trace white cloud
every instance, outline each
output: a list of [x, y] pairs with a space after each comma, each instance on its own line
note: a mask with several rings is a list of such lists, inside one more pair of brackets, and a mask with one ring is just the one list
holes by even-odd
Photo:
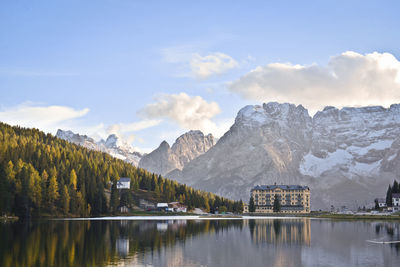
[[89, 111], [88, 107], [80, 110], [69, 107], [63, 106], [36, 106], [30, 103], [26, 103], [14, 107], [8, 108], [3, 109], [0, 113], [0, 121], [13, 125], [19, 125], [25, 127], [35, 127], [47, 132], [54, 132], [54, 127], [63, 123], [85, 116]]
[[[219, 52], [214, 52], [203, 56], [198, 53], [199, 47], [184, 46], [164, 48], [161, 52], [165, 61], [172, 64], [174, 64], [178, 67], [174, 76], [183, 77], [190, 77], [198, 79], [206, 79], [214, 75], [220, 75], [227, 72], [231, 69], [239, 67], [239, 63], [229, 55]], [[168, 69], [170, 72], [175, 70]]]
[[312, 112], [329, 105], [340, 107], [347, 106], [355, 106], [378, 105], [388, 106], [395, 102], [400, 102], [400, 63], [392, 54], [376, 52], [364, 55], [349, 51], [337, 56], [332, 57], [327, 66], [321, 66], [314, 64], [310, 66], [274, 63], [258, 67], [230, 84], [228, 89], [246, 98], [263, 102], [275, 101], [282, 102], [289, 102], [306, 106]]
[[198, 54], [193, 54], [190, 63], [191, 70], [194, 76], [201, 79], [206, 79], [213, 75], [217, 75], [222, 74], [226, 72], [231, 69], [239, 67], [238, 62], [228, 55], [218, 52], [205, 56], [201, 56]]
[[[208, 102], [199, 96], [190, 96], [185, 93], [178, 94], [163, 94], [158, 96], [155, 103], [149, 104], [139, 111], [139, 115], [148, 119], [167, 119], [176, 123], [181, 127], [187, 130], [200, 130], [206, 133], [219, 133], [219, 126], [212, 120], [220, 111], [218, 104], [214, 102]], [[224, 128], [225, 124], [223, 124]]]
[[85, 134], [97, 140], [107, 138], [109, 134], [117, 134], [123, 140], [130, 144], [137, 139], [133, 133], [159, 124], [162, 120], [146, 120], [130, 123], [120, 123], [107, 126], [102, 123], [92, 124], [80, 120], [88, 114], [89, 110], [88, 108], [80, 109], [76, 109], [66, 106], [60, 106], [54, 105], [46, 106], [28, 102], [13, 107], [3, 108], [0, 112], [0, 121], [12, 125], [17, 125], [32, 128], [37, 128], [45, 132], [55, 134], [58, 129], [69, 130], [81, 134]]

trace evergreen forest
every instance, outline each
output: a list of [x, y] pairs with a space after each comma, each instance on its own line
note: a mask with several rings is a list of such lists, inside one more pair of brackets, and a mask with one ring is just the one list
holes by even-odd
[[242, 212], [243, 206], [242, 201], [234, 201], [220, 197], [214, 194], [198, 190], [141, 169], [105, 153], [88, 149], [57, 138], [36, 129], [24, 128], [0, 123], [0, 215], [14, 215], [19, 217], [60, 216], [94, 216], [110, 214], [116, 212], [115, 197], [106, 197], [120, 177], [128, 177], [132, 180], [130, 192], [134, 195], [139, 190], [145, 190], [153, 193], [157, 201], [164, 202], [179, 201], [190, 209], [199, 208], [209, 211], [218, 209], [237, 213]]

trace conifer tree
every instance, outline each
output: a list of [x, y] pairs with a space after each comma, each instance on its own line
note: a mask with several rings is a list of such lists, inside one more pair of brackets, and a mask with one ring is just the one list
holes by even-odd
[[57, 180], [55, 176], [53, 174], [50, 179], [47, 193], [48, 203], [50, 211], [54, 212], [56, 207], [55, 206], [55, 205], [59, 198], [59, 192]]
[[388, 187], [388, 189], [386, 195], [386, 203], [388, 207], [391, 207], [392, 205], [392, 188], [390, 184]]
[[276, 212], [280, 212], [281, 210], [281, 206], [279, 198], [276, 196], [275, 197], [273, 205], [273, 211]]
[[399, 184], [396, 179], [393, 184], [392, 191], [392, 193], [400, 193], [400, 189]]
[[254, 200], [253, 196], [250, 197], [249, 206], [249, 212], [255, 212], [255, 208], [256, 210]]
[[69, 181], [69, 185], [75, 190], [77, 190], [77, 177], [76, 173], [74, 169], [72, 169], [70, 175]]
[[111, 211], [114, 215], [116, 213], [119, 205], [119, 194], [118, 190], [116, 186], [116, 185], [115, 181], [111, 189], [110, 206]]
[[69, 213], [70, 203], [70, 197], [67, 186], [65, 184], [64, 187], [62, 189], [60, 199], [61, 203], [61, 207], [64, 215], [67, 215]]

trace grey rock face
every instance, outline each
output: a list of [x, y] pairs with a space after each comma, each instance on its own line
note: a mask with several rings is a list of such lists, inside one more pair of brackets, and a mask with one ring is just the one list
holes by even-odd
[[139, 167], [158, 174], [164, 174], [171, 170], [175, 168], [174, 160], [171, 154], [171, 149], [169, 145], [166, 141], [163, 141], [158, 148], [150, 153], [143, 156], [139, 162]]
[[400, 172], [400, 109], [400, 105], [393, 105], [388, 109], [381, 107], [344, 108], [340, 110], [333, 107], [327, 107], [311, 118], [305, 108], [289, 104], [268, 103], [261, 106], [246, 106], [240, 110], [232, 127], [208, 152], [187, 163], [181, 171], [177, 170], [169, 173], [168, 177], [198, 188], [217, 193], [227, 197], [248, 201], [250, 189], [257, 184], [268, 184], [275, 183], [309, 185], [312, 191], [312, 209], [318, 209], [345, 205], [351, 208], [372, 204], [375, 197], [381, 197], [385, 194], [387, 186]]
[[209, 150], [215, 143], [214, 137], [210, 134], [205, 136], [201, 131], [190, 131], [177, 138], [171, 148], [166, 141], [163, 141], [157, 149], [142, 157], [139, 163], [139, 167], [146, 169], [151, 172], [152, 172], [164, 175], [176, 169], [180, 170], [189, 162], [195, 158]]
[[72, 143], [85, 147], [89, 149], [95, 150], [107, 153], [114, 157], [121, 159], [136, 166], [138, 165], [139, 161], [142, 156], [140, 153], [133, 151], [132, 147], [120, 138], [114, 134], [110, 135], [106, 140], [107, 141], [102, 140], [98, 142], [91, 138], [85, 135], [76, 134], [71, 131], [64, 131], [60, 129], [56, 132], [56, 137], [60, 138]]

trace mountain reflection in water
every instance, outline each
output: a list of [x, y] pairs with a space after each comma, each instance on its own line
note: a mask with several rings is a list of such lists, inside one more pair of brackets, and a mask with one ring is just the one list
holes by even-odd
[[350, 222], [323, 220], [312, 220], [308, 218], [293, 219], [227, 220], [162, 220], [136, 221], [132, 220], [110, 221], [43, 221], [26, 223], [0, 224], [0, 266], [8, 267], [29, 266], [158, 266], [318, 266], [355, 266], [360, 265], [383, 266], [396, 266], [400, 265], [399, 244], [387, 245], [372, 244], [365, 241], [369, 239], [379, 239], [392, 240], [399, 239], [399, 223]]

